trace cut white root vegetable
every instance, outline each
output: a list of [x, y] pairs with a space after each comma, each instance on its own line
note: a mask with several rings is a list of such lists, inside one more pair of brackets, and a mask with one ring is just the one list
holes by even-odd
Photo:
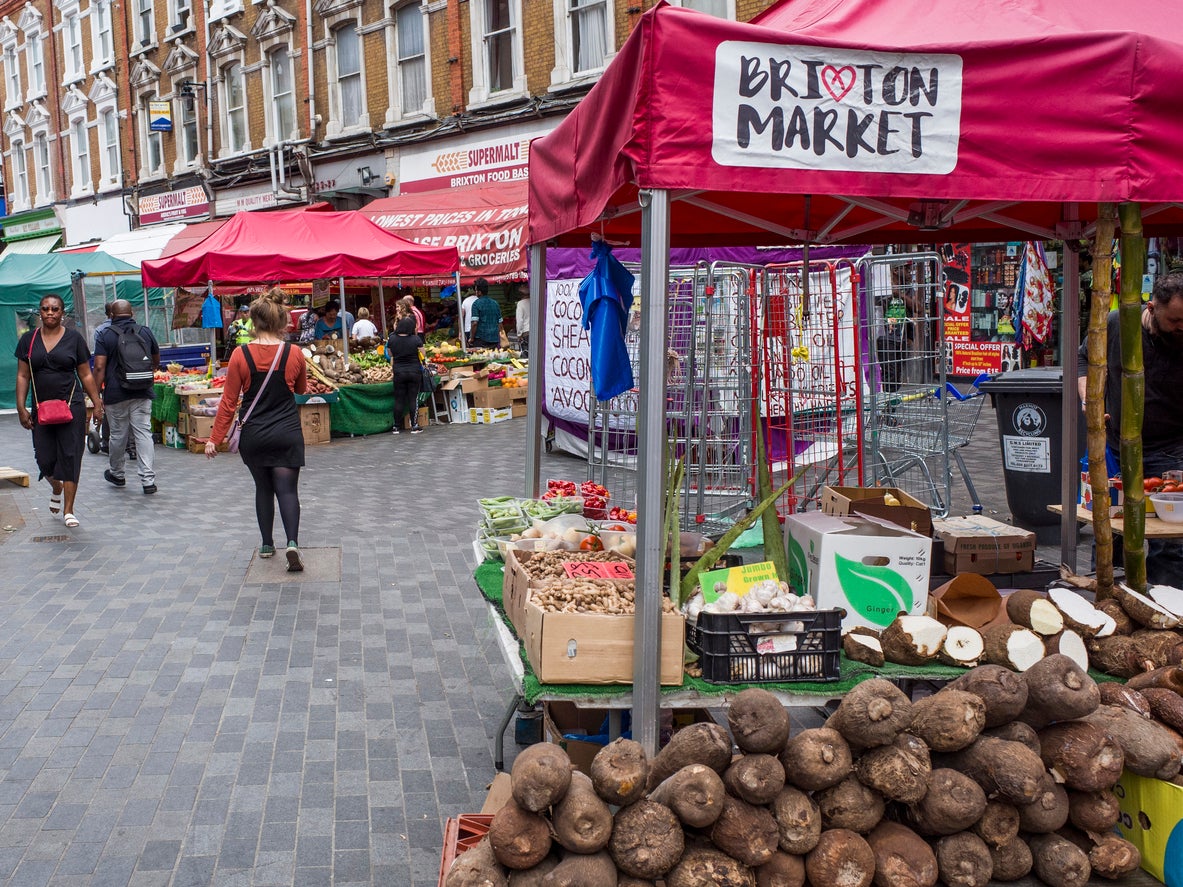
[[849, 632], [843, 638], [843, 650], [849, 659], [878, 667], [883, 665], [885, 660], [879, 637], [853, 632]]
[[1110, 623], [1116, 626], [1111, 617], [1097, 609], [1075, 590], [1066, 588], [1050, 588], [1046, 596], [1062, 615], [1064, 626], [1078, 633], [1085, 638], [1095, 637]]
[[1097, 639], [1101, 639], [1115, 635], [1117, 628], [1117, 624], [1113, 617], [1102, 611], [1100, 611], [1104, 617], [1104, 625], [1097, 631], [1093, 637]]
[[946, 636], [947, 628], [937, 620], [927, 616], [901, 614], [881, 632], [880, 641], [885, 659], [891, 662], [907, 665], [921, 665], [935, 658], [939, 652]]
[[1123, 583], [1118, 583], [1114, 589], [1115, 595], [1122, 608], [1134, 622], [1148, 628], [1162, 629], [1175, 628], [1181, 620], [1167, 609], [1150, 598], [1135, 591]]
[[1076, 631], [1066, 628], [1063, 632], [1045, 639], [1046, 656], [1056, 653], [1062, 654], [1073, 660], [1086, 673], [1090, 665], [1087, 649], [1083, 638]]
[[1045, 656], [1045, 650], [1043, 639], [1033, 631], [1013, 624], [1002, 624], [988, 627], [983, 630], [984, 651], [983, 658], [985, 662], [1003, 666], [1021, 672], [1025, 671]]
[[1178, 619], [1183, 621], [1183, 589], [1165, 585], [1156, 585], [1148, 587], [1148, 595], [1154, 602], [1168, 611]]
[[1059, 609], [1048, 599], [1039, 593], [1028, 589], [1012, 592], [1006, 599], [1006, 611], [1012, 623], [1031, 629], [1038, 634], [1047, 636], [1059, 633], [1064, 627], [1064, 618]]
[[966, 626], [955, 626], [948, 629], [945, 640], [938, 655], [938, 659], [947, 664], [969, 667], [976, 665], [980, 660], [984, 651], [984, 642], [981, 634], [976, 629]]

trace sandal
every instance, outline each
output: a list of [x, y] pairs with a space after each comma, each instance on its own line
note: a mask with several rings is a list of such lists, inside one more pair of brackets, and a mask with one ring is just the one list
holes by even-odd
[[66, 513], [64, 516], [64, 523], [67, 528], [76, 528], [80, 526], [80, 523], [76, 516], [72, 513]]
[[49, 504], [49, 511], [53, 519], [57, 519], [61, 518], [62, 500], [62, 493], [51, 493]]

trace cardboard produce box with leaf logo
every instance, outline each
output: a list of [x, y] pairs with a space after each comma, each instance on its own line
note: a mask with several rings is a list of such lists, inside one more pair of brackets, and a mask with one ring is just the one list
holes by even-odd
[[828, 515], [817, 511], [788, 515], [790, 583], [796, 591], [812, 593], [819, 609], [842, 607], [847, 613], [842, 622], [843, 630], [860, 625], [880, 629], [889, 624], [900, 611], [923, 616], [927, 606], [932, 539], [886, 521], [866, 517]]

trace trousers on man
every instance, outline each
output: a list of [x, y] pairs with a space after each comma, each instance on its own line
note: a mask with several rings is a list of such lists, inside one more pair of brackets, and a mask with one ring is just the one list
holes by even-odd
[[122, 481], [127, 457], [127, 444], [129, 436], [134, 437], [137, 466], [142, 486], [155, 484], [155, 474], [153, 466], [154, 447], [151, 435], [151, 415], [152, 401], [149, 397], [130, 399], [107, 405], [105, 411], [110, 427], [109, 459], [111, 472]]

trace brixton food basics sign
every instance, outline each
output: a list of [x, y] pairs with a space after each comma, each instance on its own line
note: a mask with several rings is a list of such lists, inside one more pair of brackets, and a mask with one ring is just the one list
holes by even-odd
[[906, 54], [725, 40], [716, 47], [712, 123], [712, 156], [722, 166], [825, 170], [874, 173], [948, 174], [957, 164], [962, 94], [962, 59], [949, 54]]

